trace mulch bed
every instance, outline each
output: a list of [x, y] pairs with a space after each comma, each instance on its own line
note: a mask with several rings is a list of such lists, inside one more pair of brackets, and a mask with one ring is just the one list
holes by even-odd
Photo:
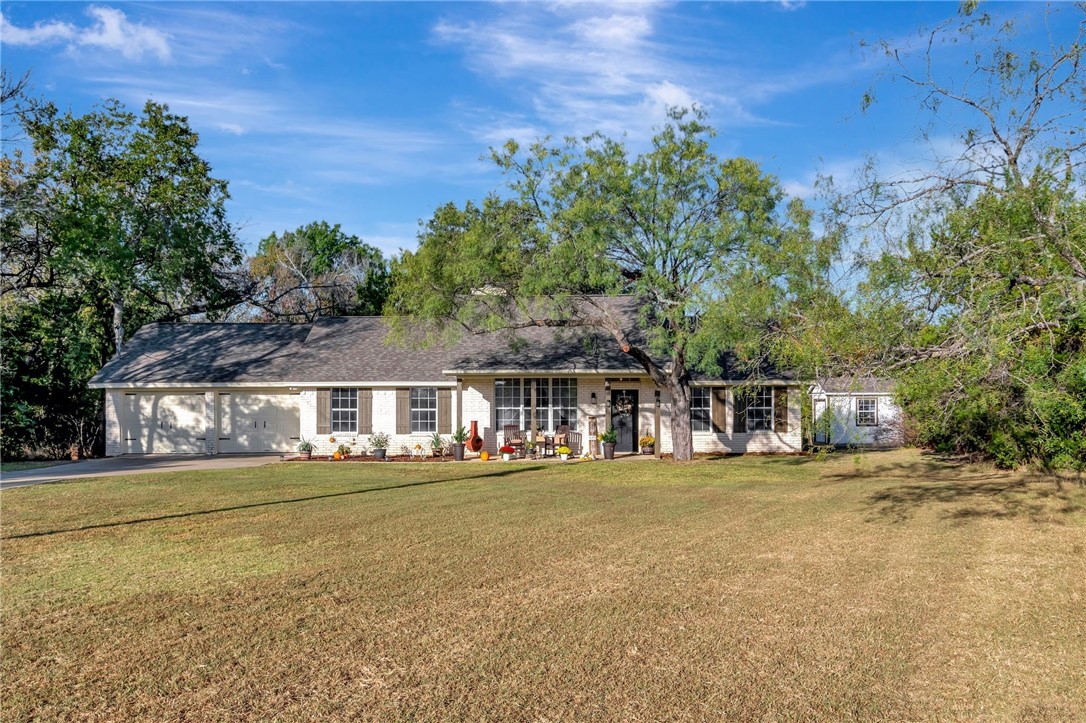
[[377, 459], [371, 456], [351, 456], [345, 459], [335, 460], [327, 456], [313, 456], [309, 459], [291, 458], [283, 461], [296, 462], [332, 462], [336, 463], [349, 462], [353, 463], [362, 462], [401, 462], [424, 463], [429, 462], [438, 463], [455, 461], [451, 455], [443, 457], [404, 455], [386, 455], [385, 459]]

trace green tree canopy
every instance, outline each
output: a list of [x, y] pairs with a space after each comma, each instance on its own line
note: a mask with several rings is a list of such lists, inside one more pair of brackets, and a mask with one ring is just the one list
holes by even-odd
[[[450, 204], [438, 209], [422, 230], [417, 251], [404, 253], [395, 265], [390, 308], [402, 328], [428, 329], [430, 341], [448, 341], [459, 333], [533, 326], [590, 327], [605, 330], [671, 397], [674, 458], [692, 457], [689, 411], [691, 373], [695, 370], [719, 373], [722, 351], [738, 348], [753, 365], [765, 352], [763, 342], [781, 310], [808, 291], [813, 270], [824, 269], [832, 256], [832, 243], [810, 233], [810, 214], [798, 200], [787, 204], [777, 181], [745, 158], [720, 159], [709, 149], [713, 133], [700, 111], [674, 110], [643, 153], [632, 155], [624, 142], [596, 135], [555, 145], [543, 141], [523, 150], [512, 140], [491, 156], [508, 181], [506, 191], [460, 208]], [[633, 327], [593, 300], [594, 294], [631, 294], [640, 306]]]

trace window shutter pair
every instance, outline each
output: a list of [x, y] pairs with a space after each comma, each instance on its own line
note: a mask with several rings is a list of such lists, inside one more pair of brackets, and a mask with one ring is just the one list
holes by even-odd
[[[358, 405], [358, 434], [372, 434], [372, 389], [359, 389], [357, 393]], [[331, 434], [331, 420], [330, 389], [317, 389], [317, 434]]]

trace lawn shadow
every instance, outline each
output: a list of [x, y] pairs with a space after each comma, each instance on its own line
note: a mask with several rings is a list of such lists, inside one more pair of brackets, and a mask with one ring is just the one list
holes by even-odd
[[342, 497], [455, 482], [491, 478], [496, 478], [545, 469], [540, 465], [534, 465], [483, 474], [476, 474], [468, 476], [415, 482], [393, 485], [279, 500], [274, 500], [203, 510], [176, 513], [68, 528], [24, 533], [0, 537], [3, 541], [56, 535], [68, 533], [127, 526], [147, 523], [209, 515], [218, 513]]
[[907, 521], [926, 508], [941, 507], [941, 518], [953, 520], [1026, 518], [1037, 523], [1061, 522], [1064, 516], [1086, 510], [1086, 496], [1074, 490], [1082, 486], [1065, 478], [1040, 475], [1020, 476], [994, 472], [990, 474], [955, 475], [928, 482], [907, 482], [880, 489], [869, 496], [869, 504], [876, 509], [874, 519], [899, 523]]

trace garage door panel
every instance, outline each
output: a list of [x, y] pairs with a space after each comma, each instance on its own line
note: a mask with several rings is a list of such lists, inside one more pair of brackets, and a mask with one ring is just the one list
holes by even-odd
[[121, 423], [128, 453], [199, 453], [204, 451], [204, 394], [158, 394], [126, 393]]
[[219, 413], [220, 423], [219, 450], [225, 453], [283, 452], [292, 451], [300, 438], [300, 398], [299, 394], [279, 393], [240, 393], [233, 392], [219, 394]]

